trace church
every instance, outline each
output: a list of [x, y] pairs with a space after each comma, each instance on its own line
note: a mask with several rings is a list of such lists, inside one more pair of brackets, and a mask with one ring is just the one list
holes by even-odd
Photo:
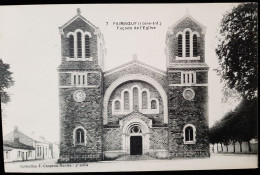
[[191, 16], [187, 14], [168, 28], [166, 33], [165, 50], [166, 58], [161, 59], [166, 61], [166, 72], [139, 61], [135, 54], [132, 61], [107, 71], [104, 70], [105, 56], [106, 49], [103, 35], [98, 27], [93, 24], [81, 15], [80, 8], [75, 16], [59, 28], [61, 39], [61, 63], [58, 68], [59, 86], [60, 155], [58, 162], [82, 162], [108, 160], [114, 160], [133, 155], [150, 157], [154, 159], [165, 159], [199, 157], [210, 157], [208, 134], [209, 130], [208, 119], [208, 66], [205, 62], [205, 37], [206, 27]]

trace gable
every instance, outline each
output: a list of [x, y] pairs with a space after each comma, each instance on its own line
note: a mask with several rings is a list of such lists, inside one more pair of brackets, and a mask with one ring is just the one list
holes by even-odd
[[108, 88], [110, 85], [111, 84], [119, 78], [125, 75], [133, 74], [137, 74], [144, 75], [148, 76], [154, 79], [164, 87], [162, 88], [166, 88], [167, 86], [167, 78], [165, 72], [161, 70], [145, 64], [138, 61], [132, 61], [132, 62], [125, 64], [109, 71], [105, 72], [104, 76], [104, 80], [105, 88]]

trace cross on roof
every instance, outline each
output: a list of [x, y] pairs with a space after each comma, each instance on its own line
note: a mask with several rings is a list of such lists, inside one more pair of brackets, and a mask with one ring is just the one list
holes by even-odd
[[77, 8], [77, 13], [79, 16], [81, 12], [80, 8]]

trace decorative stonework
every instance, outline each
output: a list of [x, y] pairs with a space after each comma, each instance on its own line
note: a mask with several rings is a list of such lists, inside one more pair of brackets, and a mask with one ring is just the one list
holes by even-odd
[[108, 120], [108, 103], [111, 95], [114, 90], [121, 84], [128, 81], [136, 80], [140, 80], [148, 83], [154, 86], [158, 91], [161, 97], [163, 102], [164, 118], [164, 123], [168, 123], [168, 109], [167, 95], [165, 91], [159, 83], [155, 80], [145, 75], [135, 74], [130, 74], [117, 79], [117, 80], [112, 83], [106, 91], [104, 96], [103, 109], [103, 124], [107, 124]]
[[86, 97], [86, 93], [82, 90], [78, 90], [73, 93], [73, 97], [76, 102], [80, 102], [84, 101]]
[[194, 90], [190, 88], [186, 88], [183, 92], [183, 97], [187, 100], [191, 100], [195, 97], [195, 93]]

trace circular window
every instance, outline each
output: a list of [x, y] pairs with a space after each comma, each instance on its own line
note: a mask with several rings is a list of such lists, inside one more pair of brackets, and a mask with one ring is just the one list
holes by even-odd
[[74, 92], [73, 97], [76, 102], [80, 102], [84, 101], [86, 97], [86, 93], [82, 90], [78, 90]]
[[195, 97], [195, 93], [193, 89], [189, 88], [185, 89], [183, 93], [183, 97], [187, 100], [191, 100]]
[[135, 126], [131, 128], [130, 133], [141, 133], [142, 132], [140, 127], [139, 126]]

